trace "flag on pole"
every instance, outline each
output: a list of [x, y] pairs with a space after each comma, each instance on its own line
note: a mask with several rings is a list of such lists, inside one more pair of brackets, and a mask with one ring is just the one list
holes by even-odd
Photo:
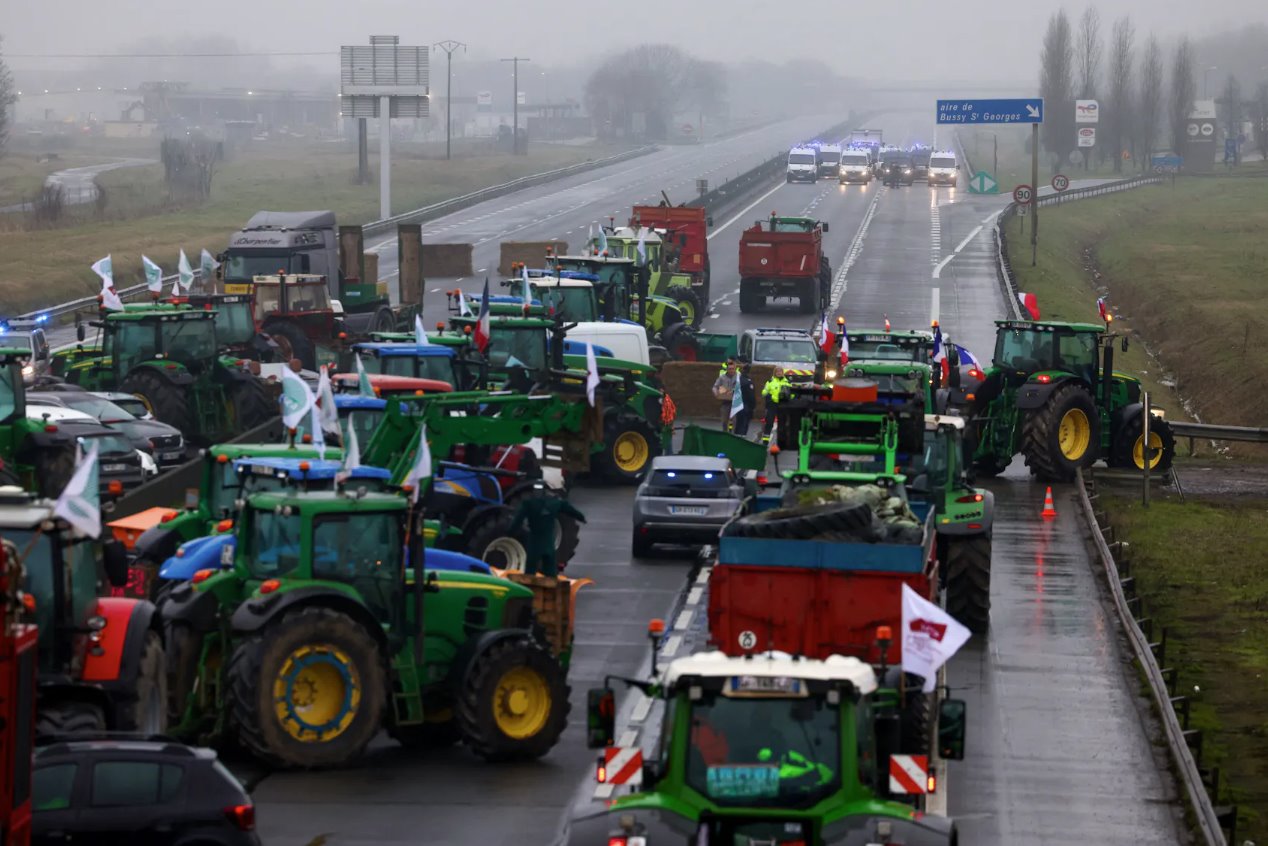
[[375, 393], [367, 372], [365, 371], [363, 363], [359, 353], [356, 353], [355, 358], [358, 377], [358, 394], [363, 397], [374, 397]]
[[962, 366], [967, 365], [974, 368], [980, 369], [980, 363], [973, 354], [965, 347], [955, 344], [961, 364]]
[[472, 315], [467, 303], [465, 294], [459, 290], [458, 293], [458, 298], [459, 312], [460, 316], [468, 317]]
[[415, 343], [419, 346], [426, 346], [430, 345], [424, 326], [421, 315], [416, 315], [415, 320]]
[[112, 260], [109, 254], [107, 256], [93, 263], [90, 268], [103, 280], [103, 286], [108, 288], [113, 287]]
[[320, 408], [316, 402], [310, 407], [310, 418], [311, 440], [313, 445], [317, 452], [320, 459], [324, 460], [326, 449], [325, 434], [322, 428], [321, 413]]
[[188, 291], [194, 279], [194, 274], [187, 256], [182, 249], [179, 254], [178, 273], [178, 281], [181, 289]]
[[587, 235], [587, 250], [596, 251], [594, 247], [594, 238], [593, 223], [591, 223], [588, 228]]
[[950, 364], [946, 352], [946, 348], [940, 326], [936, 321], [934, 325], [933, 348], [932, 360], [934, 364], [940, 367], [942, 378], [945, 382], [949, 375]]
[[332, 385], [327, 366], [321, 365], [316, 400], [316, 407], [318, 411], [318, 420], [321, 429], [337, 434], [340, 432], [338, 412], [333, 393]]
[[638, 258], [638, 264], [644, 267], [647, 263], [646, 240], [646, 227], [640, 227], [638, 241], [636, 251]]
[[161, 294], [162, 290], [162, 268], [143, 254], [142, 259], [148, 290], [156, 294]]
[[101, 509], [98, 470], [98, 447], [94, 441], [86, 455], [80, 448], [75, 470], [54, 506], [54, 515], [63, 519], [79, 534], [96, 539], [101, 533]]
[[474, 342], [480, 353], [486, 352], [491, 338], [490, 317], [490, 296], [488, 279], [486, 276], [480, 309], [473, 335]]
[[891, 324], [886, 312], [884, 316], [884, 327], [886, 332], [891, 331]]
[[826, 312], [822, 312], [819, 336], [820, 347], [825, 355], [829, 354], [835, 344], [836, 338], [828, 321], [826, 316]]
[[1109, 314], [1105, 300], [1103, 297], [1097, 297], [1097, 306], [1100, 318], [1103, 322], [1107, 322], [1108, 314]]
[[844, 323], [842, 323], [840, 334], [841, 343], [840, 356], [840, 366], [843, 367], [849, 362], [849, 346], [848, 333]]
[[426, 432], [426, 425], [420, 426], [419, 443], [417, 449], [417, 456], [414, 464], [406, 478], [405, 483], [414, 486], [410, 496], [412, 503], [417, 504], [422, 483], [432, 476], [432, 460]]
[[280, 400], [282, 420], [285, 427], [289, 429], [296, 429], [314, 406], [314, 397], [312, 391], [302, 378], [289, 367], [282, 367], [282, 393]]
[[522, 302], [524, 314], [528, 312], [531, 301], [531, 288], [527, 264], [525, 263], [521, 265], [522, 281]]
[[215, 277], [215, 271], [220, 265], [212, 255], [205, 248], [201, 250], [200, 271], [201, 279], [204, 284], [211, 284]]
[[921, 596], [905, 583], [902, 588], [902, 670], [924, 677], [923, 692], [928, 693], [935, 689], [937, 671], [970, 639], [970, 631], [938, 606]]
[[598, 248], [601, 255], [606, 255], [609, 249], [608, 243], [605, 230], [601, 224], [598, 231], [598, 240], [599, 238]]
[[344, 458], [342, 466], [335, 476], [336, 483], [343, 483], [349, 478], [354, 470], [361, 465], [359, 447], [354, 426], [349, 425], [347, 436], [344, 446]]
[[1037, 321], [1040, 319], [1040, 310], [1038, 306], [1036, 295], [1032, 293], [1018, 292], [1017, 297], [1023, 308], [1028, 314], [1030, 320]]
[[595, 404], [595, 391], [601, 380], [597, 366], [593, 345], [589, 342], [586, 343], [586, 366], [587, 370], [586, 385], [586, 389], [589, 404], [592, 408]]

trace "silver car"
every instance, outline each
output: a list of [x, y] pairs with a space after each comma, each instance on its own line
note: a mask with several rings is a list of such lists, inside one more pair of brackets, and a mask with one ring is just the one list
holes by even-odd
[[635, 556], [647, 555], [654, 544], [697, 545], [715, 542], [720, 528], [738, 512], [747, 492], [746, 480], [727, 458], [677, 455], [657, 457], [636, 493], [633, 517], [632, 551]]

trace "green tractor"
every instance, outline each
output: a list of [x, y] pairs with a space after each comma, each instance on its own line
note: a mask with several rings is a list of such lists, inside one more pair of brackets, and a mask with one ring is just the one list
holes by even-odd
[[[569, 707], [566, 675], [572, 648], [572, 601], [579, 582], [522, 576], [532, 587], [478, 572], [428, 570], [420, 523], [406, 498], [394, 494], [286, 491], [250, 495], [236, 523], [232, 564], [203, 572], [172, 591], [162, 610], [169, 648], [174, 734], [206, 742], [233, 732], [250, 753], [270, 766], [314, 768], [338, 766], [353, 761], [382, 729], [406, 746], [447, 744], [461, 740], [485, 760], [536, 758], [549, 752], [566, 726]], [[552, 611], [535, 614], [535, 604]]]
[[[970, 426], [976, 441], [972, 464], [979, 473], [992, 476], [1004, 471], [1016, 453], [1021, 453], [1032, 474], [1046, 481], [1070, 481], [1077, 471], [1104, 457], [1110, 466], [1143, 469], [1147, 460], [1152, 471], [1165, 472], [1171, 468], [1176, 443], [1169, 423], [1155, 412], [1149, 423], [1149, 442], [1147, 450], [1144, 437], [1145, 423], [1140, 380], [1113, 370], [1115, 336], [1099, 324], [997, 320], [997, 339], [992, 363], [970, 406]], [[1129, 341], [1123, 336], [1120, 344], [1125, 351]]]
[[[692, 286], [692, 278], [689, 274], [677, 273], [673, 262], [667, 259], [665, 245], [661, 235], [669, 235], [655, 230], [645, 230], [642, 237], [643, 249], [648, 272], [648, 296], [666, 299], [675, 304], [682, 316], [684, 321], [695, 328], [699, 328], [708, 312], [709, 303], [702, 300]], [[640, 240], [638, 231], [629, 226], [606, 230], [609, 254], [642, 263], [644, 259], [640, 257], [638, 247]]]
[[61, 431], [55, 424], [28, 418], [26, 411], [26, 392], [21, 370], [30, 360], [30, 349], [0, 347], [0, 486], [16, 485], [53, 499], [60, 494], [74, 472], [76, 438]]
[[[92, 324], [102, 332], [101, 348], [75, 350], [63, 360], [63, 378], [87, 389], [121, 391], [134, 394], [145, 402], [156, 418], [181, 430], [189, 440], [204, 444], [224, 440], [265, 423], [279, 413], [262, 383], [233, 358], [220, 357], [215, 323], [216, 311], [161, 305], [108, 313]], [[78, 330], [82, 341], [84, 330], [81, 323]]]

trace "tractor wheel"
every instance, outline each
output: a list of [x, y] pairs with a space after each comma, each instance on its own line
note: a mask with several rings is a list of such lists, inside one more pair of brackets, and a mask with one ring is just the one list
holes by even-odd
[[821, 298], [819, 281], [818, 277], [816, 277], [805, 281], [802, 287], [801, 295], [798, 297], [799, 311], [804, 314], [811, 314], [816, 312]]
[[739, 306], [741, 313], [751, 313], [759, 311], [763, 309], [765, 305], [765, 297], [758, 292], [751, 290], [751, 286], [746, 286], [743, 279], [741, 281], [739, 296]]
[[685, 323], [697, 328], [701, 325], [708, 303], [701, 303], [695, 291], [685, 286], [677, 285], [670, 287], [666, 293], [667, 297], [674, 301], [680, 312]]
[[76, 457], [74, 448], [67, 445], [38, 450], [35, 454], [34, 459], [35, 482], [41, 496], [54, 499], [60, 496], [74, 472]]
[[540, 758], [555, 745], [566, 726], [570, 708], [568, 687], [563, 670], [545, 647], [527, 635], [506, 638], [496, 642], [473, 660], [461, 682], [461, 695], [458, 702], [457, 719], [465, 741], [476, 754], [489, 761]]
[[189, 399], [191, 394], [153, 370], [143, 369], [131, 374], [124, 379], [120, 386], [121, 391], [135, 395], [151, 409], [156, 419], [180, 430], [189, 441], [202, 440]]
[[238, 380], [230, 388], [230, 395], [237, 432], [244, 433], [278, 416], [278, 407], [276, 402], [271, 399], [262, 382], [254, 378]]
[[387, 686], [384, 673], [384, 659], [373, 636], [360, 623], [332, 609], [310, 606], [285, 616], [237, 647], [228, 668], [228, 695], [231, 714], [241, 742], [256, 757], [270, 766], [312, 768], [342, 765], [358, 757], [381, 728]]
[[911, 684], [909, 679], [908, 691], [900, 716], [900, 748], [903, 754], [928, 755], [932, 747], [932, 738], [931, 697], [920, 689], [919, 683]]
[[194, 630], [188, 623], [181, 621], [165, 622], [164, 636], [167, 664], [166, 671], [167, 675], [166, 686], [168, 694], [167, 706], [169, 724], [179, 724], [184, 717], [190, 696], [194, 696], [199, 676], [203, 645], [203, 636]]
[[463, 552], [498, 569], [520, 572], [524, 571], [528, 555], [523, 533], [512, 534], [510, 530], [514, 512], [509, 507], [485, 512], [478, 518], [479, 525], [469, 532]]
[[[557, 519], [555, 534], [556, 561], [561, 567], [570, 562], [575, 555], [579, 544], [580, 524], [574, 517], [561, 513]], [[504, 502], [513, 512], [522, 499], [533, 492], [531, 484], [525, 484], [514, 489], [506, 495]], [[565, 496], [562, 492], [547, 488], [549, 495], [561, 498]]]
[[991, 563], [992, 540], [988, 534], [960, 538], [947, 538], [946, 575], [946, 606], [948, 613], [975, 633], [986, 633], [989, 627]]
[[819, 284], [820, 290], [820, 310], [827, 310], [831, 304], [831, 292], [833, 280], [830, 263], [827, 257], [820, 257], [820, 264]]
[[382, 307], [377, 310], [371, 323], [370, 332], [393, 332], [397, 330], [395, 314], [388, 307]]
[[75, 701], [41, 703], [37, 715], [36, 736], [61, 736], [81, 733], [98, 734], [107, 730], [105, 715], [101, 708], [91, 704]]
[[1021, 451], [1031, 472], [1044, 481], [1071, 481], [1078, 469], [1090, 466], [1098, 457], [1100, 442], [1100, 415], [1093, 398], [1081, 384], [1071, 381], [1059, 386], [1052, 392], [1044, 406], [1029, 413], [1023, 424]]
[[267, 323], [262, 329], [278, 346], [280, 358], [286, 363], [297, 357], [305, 369], [316, 370], [316, 352], [314, 343], [297, 324], [284, 320]]
[[605, 423], [603, 449], [591, 455], [594, 473], [611, 482], [625, 484], [638, 484], [654, 458], [660, 453], [660, 440], [646, 420], [630, 415], [611, 415]]
[[661, 339], [664, 345], [670, 352], [675, 360], [694, 361], [698, 360], [698, 345], [693, 331], [688, 324], [680, 322], [666, 327], [661, 331]]
[[167, 729], [168, 703], [167, 674], [163, 645], [158, 632], [147, 631], [135, 680], [136, 700], [122, 716], [120, 730], [137, 732], [144, 735], [162, 734]]
[[649, 362], [652, 367], [658, 370], [670, 361], [674, 360], [672, 355], [664, 346], [653, 344], [649, 346]]
[[[1129, 418], [1114, 435], [1110, 456], [1110, 466], [1133, 468], [1143, 471], [1145, 463], [1143, 423], [1142, 412]], [[1150, 427], [1150, 445], [1153, 455], [1150, 464], [1150, 472], [1167, 472], [1171, 468], [1175, 452], [1175, 436], [1168, 422], [1155, 416]]]

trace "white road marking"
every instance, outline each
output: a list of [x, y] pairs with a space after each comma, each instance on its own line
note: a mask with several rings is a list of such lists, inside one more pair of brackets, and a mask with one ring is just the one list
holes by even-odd
[[689, 609], [681, 612], [675, 622], [675, 628], [680, 631], [686, 631], [690, 626], [695, 611]]
[[700, 587], [693, 587], [689, 592], [686, 604], [691, 607], [699, 605], [704, 590]]
[[682, 639], [679, 635], [675, 634], [666, 639], [665, 644], [662, 648], [661, 653], [664, 657], [669, 658], [676, 656], [678, 650], [681, 645]]
[[707, 236], [707, 240], [711, 240], [746, 215], [752, 209], [758, 205], [785, 185], [784, 183], [780, 183], [753, 202], [720, 226]]
[[982, 230], [983, 226], [979, 224], [972, 230], [956, 248], [954, 252], [958, 253], [966, 247], [972, 239], [976, 237]]
[[850, 268], [857, 259], [861, 251], [866, 232], [875, 213], [880, 198], [887, 189], [883, 189], [875, 193], [862, 221], [851, 243], [850, 248], [843, 261], [834, 279], [829, 310], [838, 309], [847, 287], [847, 275]]
[[651, 698], [636, 692], [635, 695], [638, 696], [638, 701], [634, 708], [630, 719], [631, 723], [640, 724], [644, 722], [650, 713], [653, 703]]

